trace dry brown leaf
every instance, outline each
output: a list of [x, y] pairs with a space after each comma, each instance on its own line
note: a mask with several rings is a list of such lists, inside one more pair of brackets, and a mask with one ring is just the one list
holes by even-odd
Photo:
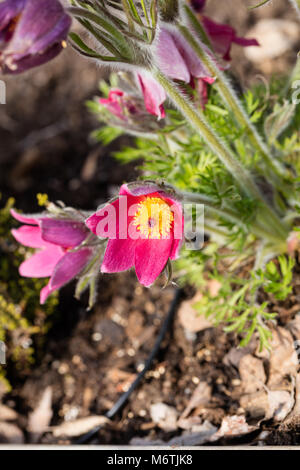
[[178, 414], [175, 408], [167, 405], [163, 403], [157, 403], [150, 406], [150, 413], [152, 421], [158, 425], [159, 427], [167, 432], [173, 431], [177, 429], [177, 420]]
[[268, 391], [268, 396], [269, 408], [265, 418], [266, 420], [273, 418], [275, 421], [280, 422], [284, 420], [291, 411], [294, 405], [294, 400], [292, 394], [286, 391]]
[[294, 407], [292, 411], [292, 415], [295, 416], [300, 416], [300, 373], [298, 373], [296, 377], [295, 384], [295, 403]]
[[199, 313], [195, 310], [194, 305], [196, 302], [200, 301], [203, 296], [200, 292], [196, 296], [189, 300], [183, 301], [180, 306], [178, 313], [179, 323], [180, 321], [181, 326], [190, 332], [196, 333], [205, 329], [213, 326], [211, 322], [206, 319], [204, 315], [199, 315]]
[[91, 416], [86, 418], [81, 418], [77, 420], [62, 423], [61, 425], [50, 428], [55, 437], [62, 437], [64, 436], [69, 437], [74, 437], [79, 436], [88, 432], [98, 426], [103, 426], [111, 421], [104, 416]]
[[0, 421], [12, 421], [16, 419], [17, 419], [18, 415], [14, 410], [5, 405], [0, 404]]
[[243, 395], [240, 399], [240, 404], [243, 409], [253, 418], [258, 420], [264, 419], [268, 412], [269, 408], [269, 402], [267, 392], [264, 390], [258, 391], [260, 392], [249, 394]]
[[216, 440], [222, 437], [228, 437], [242, 435], [250, 433], [256, 429], [257, 429], [257, 426], [251, 426], [247, 423], [244, 415], [234, 415], [232, 416], [226, 416], [222, 421], [220, 429], [216, 433], [213, 437], [215, 441]]
[[182, 428], [180, 429], [188, 430], [193, 432], [197, 432], [200, 425], [201, 427], [202, 423], [202, 418], [198, 416], [191, 416], [187, 418], [180, 418], [177, 423], [178, 427]]
[[179, 423], [181, 419], [185, 419], [191, 412], [192, 410], [201, 406], [205, 406], [210, 402], [211, 396], [212, 391], [210, 386], [205, 382], [200, 382], [194, 391], [188, 404], [186, 408], [180, 417], [179, 421]]
[[[286, 326], [292, 334], [296, 340], [300, 340], [300, 314], [297, 314], [293, 320], [289, 322]], [[300, 346], [299, 344], [298, 347]]]
[[24, 442], [24, 437], [22, 432], [15, 424], [4, 422], [0, 422], [0, 443], [17, 444], [23, 444]]
[[135, 437], [131, 439], [130, 444], [134, 446], [198, 446], [212, 441], [217, 430], [218, 429], [206, 420], [199, 428], [199, 432], [187, 433], [184, 432], [181, 436], [177, 436], [173, 438], [167, 442], [160, 440], [150, 440], [146, 438]]
[[44, 391], [41, 398], [38, 403], [35, 409], [29, 414], [28, 425], [28, 432], [32, 433], [31, 440], [32, 442], [36, 442], [39, 438], [40, 435], [47, 431], [49, 425], [53, 414], [52, 407], [52, 389], [49, 385]]
[[241, 378], [241, 382], [242, 388], [244, 393], [249, 394], [256, 392], [262, 389], [265, 383], [266, 379], [263, 363], [262, 361], [249, 354], [248, 354], [241, 358], [239, 365], [239, 373]]
[[237, 347], [239, 348], [234, 347], [230, 349], [228, 353], [224, 356], [223, 361], [223, 362], [226, 366], [230, 366], [232, 365], [237, 368], [239, 367], [240, 360], [246, 355], [254, 352], [257, 346], [257, 339], [253, 336], [249, 344], [245, 347]]
[[275, 386], [282, 385], [286, 376], [296, 376], [298, 367], [298, 357], [294, 347], [294, 342], [291, 334], [286, 328], [279, 327], [271, 332], [274, 334], [271, 342], [271, 349], [269, 361], [269, 374], [268, 387], [274, 389]]
[[242, 396], [240, 402], [241, 407], [253, 418], [260, 420], [268, 420], [273, 418], [275, 421], [280, 422], [284, 420], [289, 414], [293, 408], [294, 404], [294, 399], [292, 394], [287, 391], [281, 390], [270, 390], [265, 387], [265, 390]]

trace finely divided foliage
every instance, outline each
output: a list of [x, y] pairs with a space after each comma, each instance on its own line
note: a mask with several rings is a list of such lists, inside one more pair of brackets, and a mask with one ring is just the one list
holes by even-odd
[[[121, 162], [140, 161], [141, 181], [121, 186], [120, 195], [89, 214], [48, 203], [44, 214], [26, 217], [13, 212], [14, 217], [26, 224], [12, 233], [20, 243], [38, 250], [34, 256], [20, 266], [20, 275], [50, 276], [50, 282], [41, 294], [42, 303], [53, 292], [74, 278], [78, 279], [76, 297], [90, 287], [90, 306], [94, 304], [98, 272], [116, 272], [135, 267], [139, 281], [149, 287], [163, 271], [170, 277], [172, 259], [177, 282], [205, 286], [208, 279], [215, 279], [221, 286], [216, 296], [205, 294], [195, 307], [200, 313], [211, 317], [216, 324], [222, 323], [226, 331], [234, 331], [241, 336], [241, 345], [247, 344], [254, 333], [259, 335], [262, 347], [267, 346], [270, 338], [269, 324], [277, 317], [271, 306], [272, 298], [282, 301], [291, 293], [295, 254], [298, 248], [299, 192], [299, 110], [290, 101], [290, 78], [287, 85], [277, 78], [269, 84], [271, 92], [267, 96], [262, 85], [242, 93], [228, 78], [231, 45], [260, 47], [255, 38], [242, 38], [231, 26], [218, 23], [205, 15], [206, 0], [71, 0], [66, 12], [56, 0], [55, 12], [33, 29], [29, 11], [35, 5], [35, 16], [39, 7], [34, 0], [5, 0], [0, 6], [0, 65], [4, 73], [19, 73], [52, 58], [64, 48], [71, 16], [89, 32], [88, 36], [69, 31], [69, 43], [80, 55], [112, 68], [110, 83], [100, 82], [101, 95], [88, 103], [90, 109], [104, 125], [92, 135], [105, 146], [124, 133], [133, 136], [132, 144], [116, 153], [114, 157]], [[184, 224], [190, 223], [183, 213], [185, 203], [205, 205], [205, 244], [200, 250], [184, 248]], [[20, 55], [17, 45], [24, 37], [28, 38], [28, 48]], [[49, 265], [40, 266], [41, 257], [46, 259]], [[122, 202], [122, 196], [127, 198], [126, 211]], [[293, 5], [299, 14], [298, 2], [292, 1]], [[133, 227], [134, 237], [128, 234]], [[297, 77], [298, 66], [292, 76]]]

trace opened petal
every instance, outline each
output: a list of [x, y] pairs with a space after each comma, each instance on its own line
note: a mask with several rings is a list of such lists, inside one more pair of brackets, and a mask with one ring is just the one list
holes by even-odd
[[76, 277], [83, 269], [87, 264], [91, 258], [93, 251], [88, 248], [84, 248], [77, 251], [65, 253], [61, 258], [56, 266], [51, 278], [49, 286], [52, 293], [55, 289], [58, 289]]
[[147, 287], [154, 283], [154, 282], [164, 269], [170, 256], [173, 244], [173, 237], [166, 239], [154, 239], [140, 240], [136, 243], [135, 256], [135, 266], [136, 272], [139, 282]]
[[17, 229], [12, 229], [12, 234], [17, 241], [21, 244], [27, 247], [36, 248], [41, 248], [46, 245], [45, 241], [42, 239], [41, 235], [41, 231], [40, 227], [34, 226], [25, 225]]
[[48, 217], [40, 219], [39, 223], [41, 228], [41, 234], [43, 239], [48, 242], [65, 247], [74, 247], [80, 245], [86, 238], [89, 233], [83, 222], [76, 221], [72, 220], [65, 220], [53, 219]]
[[137, 78], [143, 94], [144, 98], [145, 106], [148, 112], [156, 116], [160, 119], [165, 117], [165, 112], [163, 107], [163, 103], [165, 102], [167, 96], [164, 90], [158, 82], [149, 75], [143, 73], [139, 73]]
[[106, 273], [113, 273], [118, 272], [125, 271], [129, 269], [134, 265], [136, 240], [127, 239], [109, 240], [106, 249], [103, 261], [101, 268], [101, 272]]
[[19, 270], [20, 275], [25, 277], [42, 278], [51, 276], [59, 260], [63, 257], [64, 253], [60, 247], [53, 245], [43, 249], [35, 254], [25, 261], [20, 265]]

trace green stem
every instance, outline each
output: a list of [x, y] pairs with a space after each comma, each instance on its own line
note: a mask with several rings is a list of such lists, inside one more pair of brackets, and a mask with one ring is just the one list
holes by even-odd
[[261, 220], [270, 229], [281, 238], [286, 239], [289, 234], [283, 223], [271, 207], [269, 207], [256, 184], [248, 172], [235, 157], [222, 140], [217, 135], [206, 120], [189, 102], [177, 86], [172, 82], [161, 72], [157, 69], [152, 69], [152, 73], [155, 78], [165, 90], [170, 98], [200, 135], [207, 143], [213, 152], [216, 153], [222, 162], [238, 183], [243, 192], [255, 200], [259, 201]]
[[[186, 192], [182, 191], [180, 195], [185, 202], [203, 204], [209, 213], [213, 216], [222, 218], [240, 227], [244, 230], [247, 230], [247, 225], [243, 221], [238, 213], [227, 208], [222, 208], [216, 207], [214, 199], [206, 195], [195, 193]], [[251, 231], [255, 236], [260, 238], [264, 240], [266, 239], [276, 244], [277, 245], [283, 241], [285, 243], [286, 237], [282, 240], [282, 236], [278, 236], [273, 232], [268, 230], [258, 222], [251, 223]]]
[[[244, 128], [251, 142], [260, 153], [269, 167], [272, 168], [273, 172], [283, 178], [288, 175], [285, 169], [271, 154], [267, 146], [251, 122], [248, 115], [243, 108], [237, 96], [225, 74], [221, 71], [215, 62], [213, 61], [195, 38], [187, 27], [181, 24], [177, 24], [179, 30], [184, 37], [194, 50], [210, 74], [217, 79], [215, 85], [219, 93], [223, 100], [232, 110], [239, 125]], [[199, 25], [198, 20], [188, 6], [185, 6], [184, 8], [193, 26]]]

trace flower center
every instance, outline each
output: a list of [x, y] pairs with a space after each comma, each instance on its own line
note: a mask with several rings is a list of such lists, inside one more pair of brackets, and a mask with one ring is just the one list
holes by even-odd
[[151, 239], [156, 239], [165, 238], [169, 235], [174, 217], [169, 205], [161, 198], [153, 197], [148, 197], [138, 204], [138, 209], [134, 216], [134, 224], [144, 237]]

